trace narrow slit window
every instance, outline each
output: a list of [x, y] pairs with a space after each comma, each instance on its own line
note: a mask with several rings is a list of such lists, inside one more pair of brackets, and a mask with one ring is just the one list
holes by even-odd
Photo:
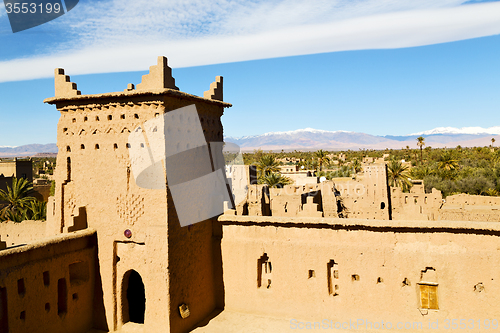
[[58, 280], [58, 299], [57, 303], [58, 311], [58, 315], [62, 316], [63, 315], [67, 312], [67, 287], [65, 278], [62, 278]]
[[24, 278], [20, 278], [22, 279], [19, 279], [17, 284], [18, 286], [18, 294], [22, 296], [24, 296], [25, 292], [26, 292], [25, 287]]
[[49, 271], [45, 271], [44, 273], [43, 271], [43, 282], [45, 286], [49, 286], [50, 284], [50, 276]]
[[265, 287], [265, 288], [270, 290], [272, 278], [271, 280], [272, 274], [272, 265], [266, 253], [264, 253], [264, 254], [258, 261], [258, 272], [257, 284], [258, 288]]
[[333, 296], [337, 296], [339, 287], [338, 284], [339, 275], [338, 268], [338, 264], [334, 260], [330, 260], [327, 264], [327, 277], [328, 289], [328, 293]]

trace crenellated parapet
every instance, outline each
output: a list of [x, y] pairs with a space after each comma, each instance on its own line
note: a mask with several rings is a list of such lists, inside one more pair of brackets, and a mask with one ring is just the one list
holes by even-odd
[[70, 76], [65, 75], [64, 69], [60, 68], [55, 68], [55, 97], [70, 96], [74, 96], [81, 95], [81, 92], [77, 88], [77, 84], [70, 81]]
[[149, 70], [149, 74], [143, 75], [141, 83], [136, 86], [137, 90], [146, 90], [163, 89], [167, 88], [170, 89], [179, 90], [179, 88], [175, 86], [175, 80], [172, 75], [172, 69], [168, 66], [167, 62], [167, 58], [163, 56], [159, 56], [157, 61], [157, 65], [150, 66]]
[[209, 90], [204, 92], [204, 98], [216, 100], [223, 101], [223, 77], [221, 76], [217, 76], [215, 81], [210, 84], [210, 88]]

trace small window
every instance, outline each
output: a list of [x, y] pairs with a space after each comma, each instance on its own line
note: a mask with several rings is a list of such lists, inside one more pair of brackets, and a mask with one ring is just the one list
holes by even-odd
[[114, 147], [115, 150], [118, 149], [118, 146], [115, 142]]
[[100, 149], [99, 144], [96, 144], [95, 147], [96, 150]]
[[427, 284], [421, 283], [419, 284], [420, 292], [420, 296], [421, 308], [424, 309], [438, 309], [437, 289], [438, 285], [436, 284]]
[[62, 316], [63, 315], [67, 312], [67, 292], [66, 279], [62, 278], [58, 280], [58, 299], [57, 303], [58, 309], [58, 315]]
[[108, 120], [112, 120], [112, 115], [108, 115]]
[[72, 121], [74, 123], [76, 123], [76, 118], [73, 118]]
[[139, 119], [139, 115], [138, 114], [134, 114], [134, 118], [137, 119]]
[[272, 266], [266, 253], [264, 253], [258, 260], [258, 275], [257, 282], [258, 288], [265, 287], [266, 289], [270, 289], [271, 285], [271, 280]]
[[45, 286], [49, 286], [50, 284], [50, 278], [49, 271], [45, 271], [44, 273], [43, 271], [43, 282]]
[[96, 116], [95, 120], [96, 118], [96, 121], [99, 121], [99, 116]]
[[86, 115], [84, 118], [85, 123], [87, 120], [88, 122], [88, 117]]
[[63, 128], [63, 132], [67, 132], [68, 130], [68, 128]]
[[310, 279], [315, 277], [315, 271], [313, 270], [309, 270], [308, 274], [308, 278]]
[[24, 278], [20, 278], [22, 279], [19, 279], [17, 285], [18, 283], [18, 294], [22, 296], [24, 296], [25, 293], [25, 289]]
[[84, 144], [81, 144], [81, 149], [85, 149], [85, 148]]
[[328, 290], [329, 294], [334, 296], [338, 296], [338, 291], [339, 287], [337, 283], [339, 278], [338, 264], [334, 260], [330, 260], [327, 264], [327, 274]]
[[121, 114], [120, 118], [123, 119], [125, 119], [125, 114]]

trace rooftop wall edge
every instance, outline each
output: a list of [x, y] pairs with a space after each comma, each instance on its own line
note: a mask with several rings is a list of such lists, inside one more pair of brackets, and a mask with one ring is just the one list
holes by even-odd
[[232, 104], [224, 102], [218, 100], [208, 99], [194, 95], [189, 94], [181, 91], [165, 88], [167, 89], [144, 90], [146, 91], [136, 90], [126, 91], [97, 94], [79, 95], [71, 96], [64, 96], [52, 97], [44, 99], [44, 103], [55, 104], [59, 102], [74, 101], [82, 101], [96, 99], [131, 97], [134, 96], [144, 96], [149, 95], [153, 96], [158, 95], [165, 95], [182, 97], [199, 101], [201, 101], [219, 105], [225, 107], [232, 107]]
[[301, 228], [343, 230], [364, 230], [378, 232], [406, 232], [429, 233], [450, 233], [473, 234], [482, 234], [500, 236], [500, 223], [496, 222], [447, 221], [443, 220], [434, 221], [390, 220], [347, 219], [333, 218], [293, 217], [250, 216], [221, 215], [218, 219], [223, 225], [241, 225], [268, 226], [289, 228], [292, 227]]
[[97, 243], [92, 239], [97, 234], [96, 230], [90, 228], [80, 231], [78, 231], [67, 234], [62, 234], [40, 239], [28, 244], [5, 249], [0, 251], [0, 270], [10, 267], [20, 266], [33, 261], [48, 259], [67, 253], [78, 251], [83, 249], [95, 247]]

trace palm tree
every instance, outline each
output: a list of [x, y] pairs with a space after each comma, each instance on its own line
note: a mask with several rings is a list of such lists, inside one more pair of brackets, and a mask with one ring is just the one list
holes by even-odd
[[362, 164], [361, 163], [358, 159], [354, 159], [354, 161], [352, 163], [352, 167], [355, 173], [357, 173], [361, 172], [362, 168]]
[[421, 136], [416, 139], [417, 141], [417, 146], [421, 147], [420, 148], [421, 165], [423, 162], [423, 147], [425, 144], [424, 139], [425, 141], [425, 138]]
[[273, 155], [267, 154], [269, 155], [262, 155], [257, 161], [257, 166], [258, 178], [261, 178], [266, 176], [272, 173], [280, 171], [279, 166], [279, 162], [275, 159]]
[[27, 180], [23, 178], [17, 179], [18, 178], [13, 178], [11, 187], [7, 186], [7, 191], [0, 190], [0, 201], [6, 202], [6, 204], [0, 211], [0, 220], [10, 219], [16, 222], [19, 222], [26, 218], [26, 209], [35, 198], [28, 196], [28, 194], [33, 188]]
[[281, 188], [286, 185], [292, 183], [291, 179], [282, 175], [278, 173], [271, 173], [259, 179], [259, 183], [268, 185], [271, 188]]
[[403, 163], [394, 159], [387, 165], [389, 185], [395, 187], [400, 187], [404, 191], [408, 191], [412, 184], [409, 178], [409, 167], [402, 164]]
[[45, 202], [40, 201], [36, 200], [33, 200], [28, 207], [26, 214], [27, 219], [41, 221], [39, 220], [44, 220], [46, 219], [47, 207], [47, 203]]
[[318, 162], [319, 166], [319, 171], [321, 171], [324, 162], [328, 163], [330, 160], [331, 159], [327, 156], [328, 154], [328, 152], [321, 149], [317, 151], [314, 154]]
[[459, 167], [458, 160], [455, 159], [451, 151], [445, 151], [441, 156], [438, 163], [438, 168], [442, 170], [449, 171], [455, 170]]
[[496, 142], [495, 138], [493, 138], [491, 139], [492, 145], [493, 147], [495, 140]]

